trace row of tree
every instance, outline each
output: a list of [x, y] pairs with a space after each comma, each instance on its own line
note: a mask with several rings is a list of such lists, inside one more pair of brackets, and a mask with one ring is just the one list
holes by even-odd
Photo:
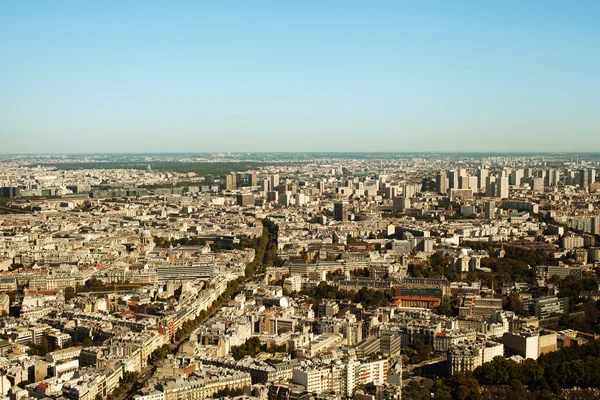
[[268, 219], [262, 219], [263, 229], [263, 233], [258, 241], [252, 245], [255, 251], [255, 259], [247, 265], [245, 273], [246, 277], [252, 277], [257, 273], [261, 273], [265, 271], [267, 267], [274, 266], [283, 266], [283, 260], [277, 255], [278, 225]]
[[229, 301], [239, 290], [246, 278], [240, 277], [237, 279], [229, 282], [225, 290], [208, 309], [201, 311], [197, 317], [191, 320], [185, 321], [175, 334], [175, 341], [178, 342], [190, 336], [193, 331], [204, 323], [209, 318], [217, 312], [225, 302]]

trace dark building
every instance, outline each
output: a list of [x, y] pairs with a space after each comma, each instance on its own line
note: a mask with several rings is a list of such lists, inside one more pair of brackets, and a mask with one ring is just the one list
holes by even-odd
[[18, 187], [2, 187], [2, 197], [9, 198], [21, 197], [21, 189]]
[[579, 176], [579, 187], [584, 190], [586, 190], [588, 186], [589, 174], [588, 170], [586, 169], [584, 169], [580, 171]]
[[250, 194], [240, 194], [236, 196], [237, 205], [246, 207], [247, 206], [254, 206], [255, 202], [254, 195]]
[[334, 203], [334, 207], [333, 216], [336, 221], [348, 221], [349, 211], [349, 202], [345, 201], [337, 201], [335, 202]]

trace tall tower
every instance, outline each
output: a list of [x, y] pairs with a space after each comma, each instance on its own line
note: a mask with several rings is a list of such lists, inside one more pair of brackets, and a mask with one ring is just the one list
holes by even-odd
[[489, 171], [488, 170], [484, 168], [480, 168], [477, 172], [478, 190], [481, 191], [486, 191], [486, 179], [489, 175]]
[[440, 171], [436, 177], [436, 191], [439, 193], [446, 193], [448, 188], [448, 179], [445, 171]]
[[337, 221], [348, 221], [349, 209], [349, 202], [347, 201], [338, 201], [334, 202], [334, 219]]
[[485, 203], [484, 208], [485, 220], [490, 220], [495, 219], [495, 201], [491, 200]]
[[588, 184], [591, 185], [595, 183], [596, 181], [596, 173], [595, 169], [591, 168], [589, 169], [588, 170]]
[[450, 170], [448, 174], [449, 181], [448, 184], [448, 188], [453, 189], [458, 189], [458, 184], [459, 178], [458, 180], [459, 175], [458, 171], [454, 170]]
[[496, 194], [495, 192], [496, 197], [500, 197], [501, 199], [508, 198], [509, 196], [509, 186], [508, 177], [503, 173], [498, 176], [498, 177], [496, 181]]
[[579, 186], [581, 190], [587, 191], [589, 178], [589, 171], [586, 169], [582, 169], [581, 171], [580, 169], [579, 182]]
[[275, 174], [270, 177], [271, 181], [271, 189], [272, 191], [276, 190], [279, 185], [279, 175]]

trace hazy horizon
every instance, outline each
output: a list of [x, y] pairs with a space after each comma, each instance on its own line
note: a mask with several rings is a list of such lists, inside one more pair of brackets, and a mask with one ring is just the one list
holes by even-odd
[[397, 153], [518, 152], [570, 153], [600, 151], [600, 29], [596, 20], [600, 12], [600, 2], [552, 3], [538, 1], [501, 3], [439, 2], [418, 3], [334, 1], [328, 2], [259, 2], [252, 5], [241, 2], [87, 2], [65, 1], [38, 3], [7, 1], [0, 3], [0, 137], [2, 154], [52, 153], [287, 152], [387, 152]]

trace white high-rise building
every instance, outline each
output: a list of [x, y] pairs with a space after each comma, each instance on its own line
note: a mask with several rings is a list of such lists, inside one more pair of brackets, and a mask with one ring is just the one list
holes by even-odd
[[497, 178], [496, 183], [496, 194], [495, 192], [496, 197], [500, 197], [502, 199], [508, 198], [509, 196], [509, 184], [508, 177], [504, 174], [502, 174]]
[[550, 171], [550, 185], [553, 186], [558, 186], [558, 184], [560, 181], [560, 170], [554, 169]]
[[517, 186], [520, 186], [524, 175], [524, 171], [521, 169], [514, 169], [510, 175], [509, 184]]
[[279, 175], [275, 174], [270, 177], [271, 183], [271, 190], [276, 190], [276, 189], [279, 185]]
[[484, 168], [480, 168], [478, 171], [477, 175], [478, 183], [478, 190], [481, 191], [485, 192], [486, 190], [487, 185], [486, 185], [489, 172], [488, 170]]

